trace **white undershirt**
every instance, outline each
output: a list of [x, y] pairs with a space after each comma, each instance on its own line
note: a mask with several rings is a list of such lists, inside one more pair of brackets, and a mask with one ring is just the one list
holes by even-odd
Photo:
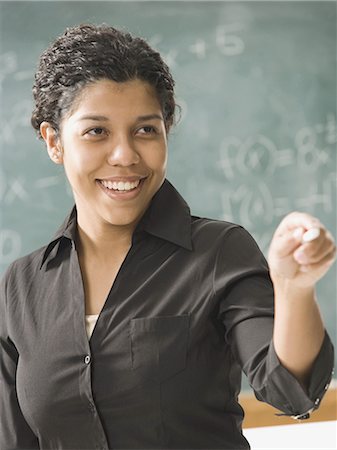
[[98, 318], [98, 314], [96, 315], [86, 315], [85, 317], [86, 329], [88, 337], [89, 340], [91, 336], [97, 320]]

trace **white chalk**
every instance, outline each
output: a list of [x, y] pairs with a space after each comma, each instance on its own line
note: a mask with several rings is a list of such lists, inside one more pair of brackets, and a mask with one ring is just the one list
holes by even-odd
[[311, 228], [303, 234], [302, 238], [302, 242], [305, 243], [307, 243], [312, 241], [316, 239], [320, 234], [320, 229], [318, 228]]

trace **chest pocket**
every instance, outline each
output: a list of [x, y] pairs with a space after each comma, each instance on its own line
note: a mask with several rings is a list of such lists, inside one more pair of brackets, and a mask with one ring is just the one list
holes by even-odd
[[132, 369], [138, 372], [142, 378], [149, 379], [159, 382], [166, 380], [184, 369], [186, 365], [186, 361], [188, 341], [189, 321], [189, 314], [176, 316], [162, 316], [147, 318], [138, 318], [130, 320]]

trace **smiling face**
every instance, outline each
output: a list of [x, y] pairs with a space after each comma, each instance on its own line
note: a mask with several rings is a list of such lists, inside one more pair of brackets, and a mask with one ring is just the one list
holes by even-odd
[[74, 195], [78, 214], [78, 222], [81, 228], [108, 226], [122, 226], [134, 229], [147, 208], [152, 198], [164, 181], [167, 161], [167, 140], [162, 111], [154, 89], [147, 83], [137, 79], [121, 83], [103, 79], [86, 86], [75, 103], [73, 110], [62, 120], [59, 140], [51, 126], [44, 121], [41, 125], [41, 133], [46, 142], [49, 153], [53, 161], [63, 165]]

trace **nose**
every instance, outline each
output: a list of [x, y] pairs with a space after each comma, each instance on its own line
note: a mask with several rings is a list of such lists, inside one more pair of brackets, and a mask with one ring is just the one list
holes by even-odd
[[121, 136], [117, 138], [112, 143], [112, 145], [109, 150], [108, 157], [108, 164], [115, 166], [128, 166], [136, 164], [140, 162], [140, 157], [134, 146], [133, 142], [129, 137], [125, 136]]

